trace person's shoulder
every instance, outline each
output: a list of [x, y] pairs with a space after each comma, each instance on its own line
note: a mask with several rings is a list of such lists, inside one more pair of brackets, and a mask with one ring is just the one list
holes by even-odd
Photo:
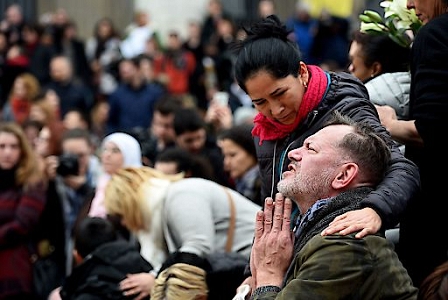
[[367, 100], [369, 99], [367, 90], [364, 84], [356, 77], [346, 72], [329, 72], [331, 82], [327, 94], [327, 99], [339, 102], [344, 99], [349, 99], [350, 101], [354, 98]]
[[164, 201], [166, 205], [178, 205], [175, 203], [185, 203], [185, 199], [190, 199], [187, 201], [199, 201], [203, 203], [209, 203], [210, 198], [216, 199], [217, 194], [220, 190], [220, 185], [212, 181], [201, 178], [191, 177], [190, 178], [186, 178], [170, 183], [166, 196]]
[[145, 88], [152, 93], [156, 93], [160, 95], [160, 96], [164, 94], [165, 93], [165, 89], [164, 86], [159, 83], [155, 81], [151, 82], [146, 83]]
[[177, 189], [196, 189], [197, 187], [201, 187], [216, 185], [218, 184], [214, 182], [203, 178], [192, 177], [188, 177], [190, 178], [185, 178], [175, 182], [173, 182], [170, 188]]
[[439, 42], [439, 38], [441, 40], [448, 40], [448, 34], [447, 36], [446, 32], [448, 29], [448, 13], [445, 13], [433, 19], [429, 22], [420, 28], [419, 31], [416, 36], [416, 40], [423, 38], [429, 38], [433, 35]]
[[[366, 263], [371, 259], [380, 255], [384, 255], [388, 251], [394, 251], [392, 247], [385, 237], [378, 235], [369, 235], [363, 238], [356, 238], [354, 233], [346, 235], [339, 235], [337, 234], [325, 236], [321, 236], [318, 232], [308, 241], [306, 243], [300, 251], [302, 256], [308, 256], [312, 255], [315, 259], [320, 260], [329, 255], [334, 257], [338, 257], [342, 260], [350, 260], [354, 263], [357, 261]], [[332, 263], [336, 265], [345, 265], [346, 262], [332, 259]]]
[[116, 36], [109, 38], [106, 42], [106, 47], [118, 47], [121, 42], [121, 39], [117, 36]]
[[435, 26], [440, 26], [446, 28], [448, 28], [448, 13], [444, 13], [439, 16], [436, 17], [426, 24], [420, 29], [427, 27], [429, 28]]
[[124, 93], [128, 90], [128, 85], [124, 83], [120, 82], [115, 90], [109, 95], [108, 99], [115, 98], [120, 98], [119, 96]]
[[[336, 245], [340, 250], [338, 251], [353, 251], [354, 248], [358, 249], [357, 251], [364, 249], [364, 253], [370, 252], [371, 254], [376, 253], [374, 256], [379, 252], [384, 251], [394, 251], [390, 242], [382, 235], [380, 233], [368, 235], [362, 238], [355, 238], [356, 232], [346, 235], [336, 235], [322, 236], [319, 234], [316, 235], [308, 242], [316, 247], [320, 247], [322, 245]], [[337, 248], [333, 248], [333, 250]]]
[[390, 73], [384, 73], [372, 79], [365, 83], [365, 85], [368, 91], [370, 96], [372, 96], [371, 93], [372, 90], [395, 90], [400, 91], [404, 85], [410, 85], [411, 79], [410, 72], [394, 72]]
[[347, 81], [353, 83], [351, 82], [355, 82], [358, 85], [363, 85], [363, 83], [355, 76], [347, 72], [343, 71], [338, 71], [334, 72], [328, 72], [330, 75], [331, 80], [332, 78], [332, 82], [336, 80], [336, 81], [341, 82], [345, 82]]

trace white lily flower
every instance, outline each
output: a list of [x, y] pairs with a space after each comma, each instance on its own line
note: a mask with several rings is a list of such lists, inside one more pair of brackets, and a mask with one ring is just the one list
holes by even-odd
[[387, 0], [382, 2], [381, 1], [380, 6], [385, 8], [388, 7], [386, 8], [390, 7], [392, 0]]
[[407, 8], [407, 1], [405, 0], [393, 0], [389, 9], [393, 11], [397, 14], [400, 19], [408, 19], [409, 10]]
[[[414, 9], [407, 9], [407, 0], [385, 0], [380, 3], [380, 6], [384, 8], [384, 16], [383, 21], [379, 21], [379, 19], [375, 12], [371, 11], [364, 12], [364, 19], [360, 18], [361, 23], [360, 30], [363, 32], [381, 32], [385, 34], [390, 34], [393, 40], [402, 46], [408, 47], [412, 44], [413, 38], [422, 24], [416, 15]], [[388, 28], [389, 25], [393, 28]], [[369, 23], [365, 20], [371, 21]]]
[[398, 20], [395, 25], [397, 29], [410, 29], [412, 24], [414, 24], [409, 20]]

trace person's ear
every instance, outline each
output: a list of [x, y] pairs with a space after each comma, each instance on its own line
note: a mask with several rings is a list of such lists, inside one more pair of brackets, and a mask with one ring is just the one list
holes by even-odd
[[339, 170], [334, 179], [332, 182], [332, 188], [336, 190], [344, 189], [352, 183], [356, 177], [358, 173], [359, 169], [358, 165], [354, 163], [346, 163], [339, 167]]
[[372, 70], [371, 76], [372, 78], [377, 76], [381, 74], [382, 72], [382, 67], [381, 63], [377, 62], [374, 62], [371, 67], [371, 72]]
[[306, 64], [304, 62], [300, 61], [299, 74], [300, 79], [301, 79], [304, 86], [308, 86], [309, 78], [309, 73]]

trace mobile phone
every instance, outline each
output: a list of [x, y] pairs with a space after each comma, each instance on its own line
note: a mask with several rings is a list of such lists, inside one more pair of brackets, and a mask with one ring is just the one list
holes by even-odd
[[221, 92], [216, 92], [213, 96], [213, 101], [219, 105], [226, 106], [228, 105], [229, 98], [229, 94], [227, 92], [223, 92], [219, 91]]

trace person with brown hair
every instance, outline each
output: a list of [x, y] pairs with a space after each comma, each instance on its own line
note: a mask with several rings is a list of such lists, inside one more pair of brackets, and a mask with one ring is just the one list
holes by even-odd
[[2, 115], [4, 121], [14, 121], [21, 125], [28, 119], [31, 108], [32, 102], [37, 95], [40, 91], [40, 84], [36, 77], [30, 73], [24, 73], [17, 76], [14, 81], [10, 93], [8, 101], [3, 108]]
[[427, 276], [423, 281], [419, 289], [418, 300], [448, 300], [448, 261], [447, 261], [436, 267], [434, 271]]
[[261, 199], [260, 194], [261, 179], [255, 147], [252, 138], [251, 131], [253, 127], [252, 124], [239, 124], [241, 125], [236, 125], [219, 133], [217, 139], [217, 143], [223, 153], [224, 161], [224, 168], [235, 183], [235, 189], [243, 195], [259, 205], [263, 205], [265, 199]]
[[45, 195], [47, 187], [38, 159], [34, 153], [21, 127], [14, 123], [0, 123], [0, 211], [0, 299], [29, 299], [34, 298], [32, 264], [31, 257], [37, 249], [34, 243], [34, 231], [45, 206]]

